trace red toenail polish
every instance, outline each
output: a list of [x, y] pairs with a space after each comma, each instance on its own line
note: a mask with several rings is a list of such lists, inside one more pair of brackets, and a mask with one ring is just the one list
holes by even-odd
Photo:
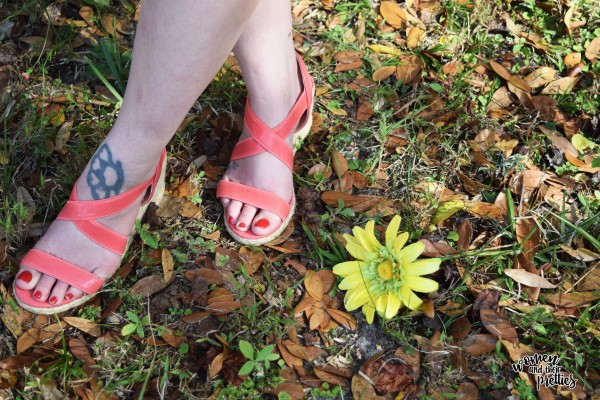
[[255, 224], [255, 226], [263, 229], [267, 228], [270, 224], [270, 222], [266, 219], [259, 219]]
[[42, 294], [40, 291], [36, 291], [33, 296], [34, 298], [39, 299], [41, 298]]
[[32, 279], [32, 273], [29, 271], [23, 271], [18, 277], [17, 279], [21, 280], [27, 283], [29, 283]]
[[233, 225], [234, 223], [234, 218], [231, 216], [229, 216], [228, 221], [230, 225]]
[[65, 296], [65, 297], [67, 300], [71, 300], [73, 298], [73, 294], [69, 293], [68, 292]]
[[50, 298], [49, 302], [52, 304], [56, 304], [57, 300], [57, 298], [58, 297], [54, 296]]
[[239, 229], [240, 228], [242, 229], [246, 227], [246, 224], [244, 223], [240, 223], [239, 225]]

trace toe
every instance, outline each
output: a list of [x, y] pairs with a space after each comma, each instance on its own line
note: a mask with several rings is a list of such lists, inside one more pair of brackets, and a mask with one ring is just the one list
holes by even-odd
[[239, 201], [235, 200], [231, 200], [229, 205], [226, 209], [226, 214], [225, 216], [227, 220], [230, 225], [234, 225], [238, 222], [238, 218], [240, 215], [243, 205], [244, 204]]
[[25, 290], [29, 290], [36, 286], [39, 280], [42, 275], [41, 273], [35, 270], [25, 267], [21, 267], [17, 275], [15, 280], [15, 284], [20, 288]]
[[277, 228], [281, 225], [282, 221], [277, 215], [272, 213], [268, 211], [262, 210], [256, 216], [253, 221], [252, 225], [252, 229], [253, 233], [259, 236], [265, 236], [270, 234], [277, 230]]
[[83, 292], [71, 286], [67, 290], [63, 298], [67, 301], [75, 300], [80, 298], [83, 296]]
[[67, 283], [61, 281], [57, 281], [54, 286], [48, 298], [48, 302], [53, 305], [61, 304], [63, 302], [65, 294], [69, 286]]
[[237, 221], [237, 228], [242, 231], [245, 231], [249, 229], [253, 219], [256, 214], [258, 210], [257, 208], [246, 203], [243, 207], [241, 212]]
[[47, 300], [52, 289], [56, 281], [56, 279], [48, 275], [43, 275], [40, 279], [38, 283], [33, 291], [33, 297], [37, 300], [42, 302]]

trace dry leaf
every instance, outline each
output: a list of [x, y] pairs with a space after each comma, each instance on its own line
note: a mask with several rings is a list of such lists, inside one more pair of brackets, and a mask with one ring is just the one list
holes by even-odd
[[308, 270], [305, 277], [304, 284], [309, 295], [318, 301], [322, 300], [324, 292], [323, 287], [323, 283], [319, 275], [312, 270]]
[[467, 337], [471, 330], [471, 324], [469, 320], [466, 316], [462, 316], [453, 322], [448, 329], [449, 333], [455, 338], [459, 340], [463, 340]]
[[381, 14], [389, 25], [397, 29], [402, 29], [406, 26], [408, 17], [406, 11], [400, 7], [401, 6], [394, 1], [385, 1], [380, 4], [380, 12]]
[[541, 94], [563, 94], [570, 93], [571, 91], [579, 81], [582, 77], [564, 77], [551, 82], [542, 90]]
[[558, 292], [556, 293], [543, 293], [539, 296], [547, 302], [561, 307], [570, 308], [574, 308], [579, 307], [596, 300], [600, 299], [600, 293], [594, 294], [594, 292], [574, 292], [566, 293]]
[[552, 134], [547, 134], [547, 136], [560, 151], [573, 157], [576, 158], [580, 155], [577, 150], [569, 140], [561, 136], [556, 135]]
[[342, 178], [348, 170], [348, 163], [343, 155], [334, 149], [331, 149], [331, 158], [334, 171], [338, 178]]
[[346, 313], [340, 310], [330, 309], [332, 308], [326, 308], [326, 312], [336, 321], [345, 327], [350, 330], [355, 330], [357, 327], [357, 322], [353, 317]]
[[569, 67], [573, 67], [581, 62], [581, 53], [575, 52], [571, 53], [570, 53], [564, 57], [564, 61], [565, 65]]
[[171, 281], [173, 277], [174, 267], [174, 262], [173, 257], [168, 249], [162, 249], [162, 259], [163, 277], [163, 281], [167, 283]]
[[477, 356], [491, 352], [495, 350], [497, 340], [496, 336], [488, 334], [478, 334], [467, 337], [461, 344], [466, 351], [473, 356]]
[[421, 29], [420, 28], [415, 26], [410, 28], [407, 35], [407, 39], [406, 43], [408, 48], [411, 49], [417, 48], [420, 42], [425, 36], [425, 30]]
[[372, 78], [373, 80], [378, 82], [383, 80], [387, 78], [396, 72], [396, 66], [385, 66], [376, 70], [373, 74]]
[[220, 371], [222, 370], [223, 366], [223, 362], [225, 358], [225, 352], [222, 353], [218, 354], [211, 362], [209, 366], [208, 376], [210, 380], [211, 379], [215, 378]]
[[369, 119], [373, 114], [374, 110], [369, 100], [368, 99], [360, 102], [360, 103], [357, 110], [356, 119], [360, 121], [365, 121]]
[[139, 294], [145, 296], [150, 296], [162, 290], [167, 287], [170, 283], [164, 281], [160, 275], [151, 275], [141, 279], [134, 284], [130, 290], [134, 294]]
[[93, 336], [97, 337], [101, 336], [101, 332], [100, 328], [98, 324], [92, 321], [88, 320], [84, 318], [74, 317], [63, 317], [63, 321], [81, 331]]
[[327, 191], [322, 193], [321, 200], [331, 207], [338, 207], [338, 201], [342, 200], [344, 206], [351, 209], [356, 212], [364, 212], [374, 207], [379, 202], [380, 198], [376, 196], [353, 195], [341, 192], [333, 191]]
[[255, 273], [262, 265], [266, 259], [264, 252], [260, 250], [254, 251], [250, 248], [245, 246], [239, 249], [240, 258], [245, 261], [243, 265], [246, 267], [246, 272], [251, 275]]
[[514, 76], [508, 70], [501, 65], [493, 61], [490, 61], [490, 65], [495, 72], [504, 79], [509, 82], [516, 87], [528, 93], [532, 90], [529, 85], [524, 79]]
[[188, 281], [193, 282], [196, 277], [200, 277], [204, 280], [209, 284], [223, 284], [223, 275], [217, 271], [207, 268], [201, 268], [199, 269], [189, 270], [184, 273], [184, 276]]
[[365, 378], [358, 374], [353, 376], [351, 384], [351, 388], [354, 399], [369, 400], [386, 400], [386, 397], [381, 396], [377, 395], [373, 387]]
[[497, 337], [501, 337], [505, 340], [515, 343], [518, 343], [518, 336], [514, 327], [506, 317], [491, 309], [480, 309], [480, 317], [486, 330]]
[[289, 352], [285, 346], [280, 341], [277, 345], [277, 346], [283, 359], [287, 365], [291, 368], [301, 368], [303, 367], [303, 363], [302, 358], [296, 356]]
[[554, 288], [557, 287], [546, 280], [546, 279], [540, 276], [522, 269], [505, 269], [504, 273], [510, 277], [515, 281], [530, 287], [539, 288]]
[[305, 347], [294, 343], [289, 340], [282, 342], [282, 343], [291, 354], [304, 360], [308, 361], [312, 361], [322, 355], [326, 354], [325, 350], [315, 347]]
[[21, 335], [17, 341], [17, 353], [19, 354], [24, 352], [33, 346], [39, 339], [40, 329], [38, 328], [30, 328], [25, 332]]
[[348, 387], [349, 383], [347, 379], [337, 375], [322, 370], [317, 368], [313, 368], [313, 371], [316, 376], [323, 381], [335, 385], [339, 385], [343, 387]]
[[597, 263], [591, 267], [587, 271], [582, 274], [582, 278], [578, 282], [576, 286], [579, 292], [593, 291], [600, 288], [600, 263]]
[[547, 67], [542, 67], [537, 69], [533, 72], [523, 78], [529, 85], [533, 89], [537, 88], [546, 84], [554, 80], [557, 73], [554, 69]]
[[589, 60], [593, 63], [600, 57], [600, 36], [595, 38], [590, 42], [586, 48], [585, 53], [586, 58]]
[[398, 80], [402, 81], [403, 84], [407, 84], [416, 83], [420, 80], [421, 74], [422, 69], [423, 71], [424, 66], [423, 62], [419, 56], [414, 55], [410, 55], [410, 56], [402, 58], [396, 70], [396, 76]]

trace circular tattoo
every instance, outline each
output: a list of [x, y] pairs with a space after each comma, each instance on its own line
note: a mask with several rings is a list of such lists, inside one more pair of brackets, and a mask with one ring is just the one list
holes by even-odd
[[94, 155], [91, 161], [91, 165], [87, 175], [87, 182], [91, 189], [92, 197], [96, 200], [107, 198], [113, 195], [119, 194], [122, 188], [124, 181], [124, 173], [121, 161], [114, 161], [110, 148], [107, 144], [103, 144]]

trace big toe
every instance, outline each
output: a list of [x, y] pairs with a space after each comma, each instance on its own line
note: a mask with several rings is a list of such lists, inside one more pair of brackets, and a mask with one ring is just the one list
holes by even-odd
[[42, 274], [39, 272], [32, 269], [25, 267], [21, 267], [17, 275], [15, 280], [15, 284], [20, 288], [25, 290], [29, 290], [35, 287], [39, 281]]
[[272, 213], [268, 211], [262, 210], [255, 217], [252, 224], [252, 232], [259, 236], [266, 236], [276, 231], [282, 223], [281, 219], [277, 215]]

